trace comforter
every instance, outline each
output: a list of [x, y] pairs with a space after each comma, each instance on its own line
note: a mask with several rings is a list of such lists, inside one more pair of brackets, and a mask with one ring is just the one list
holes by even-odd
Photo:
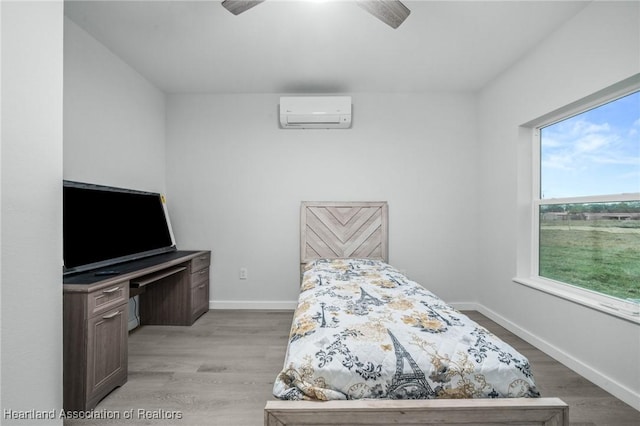
[[412, 281], [386, 263], [363, 259], [319, 259], [305, 266], [297, 310], [294, 314], [283, 369], [275, 380], [273, 392], [277, 398], [291, 400], [302, 399], [327, 400], [373, 398], [404, 399], [538, 397], [529, 362], [513, 348], [418, 284]]

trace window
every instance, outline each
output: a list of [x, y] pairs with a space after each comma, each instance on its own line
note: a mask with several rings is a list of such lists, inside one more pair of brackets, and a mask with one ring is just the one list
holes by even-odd
[[637, 315], [640, 310], [640, 91], [636, 90], [574, 115], [561, 117], [536, 129], [536, 140], [539, 150], [536, 185], [534, 196], [533, 275], [561, 286], [570, 291], [579, 290], [582, 295], [593, 296], [603, 305], [622, 310], [631, 315]]

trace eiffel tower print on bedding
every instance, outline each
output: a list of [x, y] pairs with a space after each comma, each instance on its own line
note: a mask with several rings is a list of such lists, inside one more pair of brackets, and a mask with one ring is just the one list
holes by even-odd
[[276, 377], [273, 392], [277, 398], [291, 400], [332, 400], [369, 398], [402, 399], [539, 397], [528, 360], [513, 348], [418, 284], [410, 280], [388, 264], [378, 260], [364, 259], [318, 259], [305, 265], [298, 304], [292, 323], [283, 369]]

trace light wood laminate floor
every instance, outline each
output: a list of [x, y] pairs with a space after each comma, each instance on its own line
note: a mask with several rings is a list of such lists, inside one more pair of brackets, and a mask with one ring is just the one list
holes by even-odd
[[[79, 420], [65, 419], [64, 426], [103, 425], [186, 425], [258, 426], [263, 424], [263, 409], [266, 401], [273, 398], [271, 392], [274, 379], [282, 367], [292, 315], [292, 311], [273, 311], [217, 310], [208, 312], [191, 327], [145, 326], [133, 331], [129, 338], [129, 375], [127, 383], [110, 394], [97, 405], [95, 413], [103, 416], [119, 416], [121, 419]], [[569, 404], [571, 425], [624, 426], [640, 426], [640, 413], [617, 399], [477, 312], [464, 312], [529, 358], [537, 385], [542, 395], [559, 397]], [[167, 417], [181, 415], [181, 419]], [[131, 413], [132, 419], [123, 419]]]

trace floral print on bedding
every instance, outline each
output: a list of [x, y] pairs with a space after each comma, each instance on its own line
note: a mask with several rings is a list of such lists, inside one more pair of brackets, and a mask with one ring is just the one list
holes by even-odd
[[294, 315], [283, 370], [275, 380], [273, 394], [280, 399], [296, 400], [300, 399], [327, 400], [372, 398], [407, 399], [539, 397], [528, 360], [487, 330], [446, 304], [439, 298], [386, 263], [363, 259], [320, 259], [306, 265], [297, 308]]

